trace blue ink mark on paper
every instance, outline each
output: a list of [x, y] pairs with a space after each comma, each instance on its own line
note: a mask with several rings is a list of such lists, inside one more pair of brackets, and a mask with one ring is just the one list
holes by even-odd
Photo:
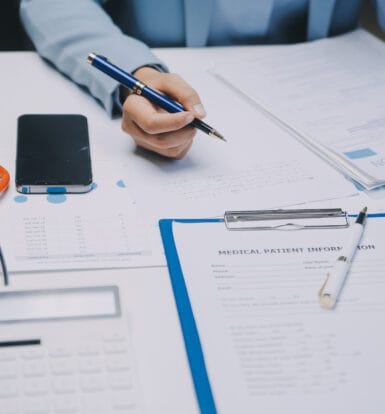
[[28, 197], [24, 195], [18, 195], [14, 197], [14, 201], [18, 203], [23, 203], [27, 201], [28, 199]]
[[98, 187], [96, 183], [94, 181], [91, 185], [91, 190], [94, 190]]
[[378, 154], [371, 149], [369, 148], [363, 148], [363, 149], [347, 152], [344, 153], [348, 158], [353, 159], [358, 159], [367, 157], [375, 155], [377, 155]]
[[47, 197], [47, 201], [54, 204], [58, 204], [63, 203], [65, 202], [67, 198], [65, 194], [49, 194]]
[[116, 185], [121, 188], [126, 188], [126, 186], [123, 180], [120, 180], [116, 182]]

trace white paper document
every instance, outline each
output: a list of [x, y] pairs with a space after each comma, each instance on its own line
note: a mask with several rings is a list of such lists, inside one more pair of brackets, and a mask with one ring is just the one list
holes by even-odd
[[87, 194], [18, 194], [14, 188], [9, 189], [2, 200], [0, 209], [6, 213], [0, 215], [0, 241], [9, 271], [53, 270], [150, 266], [164, 264], [164, 258], [159, 246], [157, 229], [150, 226], [140, 213], [129, 194], [124, 177], [124, 170], [118, 165], [102, 161], [94, 163], [94, 178], [93, 189]]
[[254, 48], [250, 51], [249, 58], [240, 62], [218, 65], [214, 71], [219, 77], [251, 99], [264, 111], [277, 121], [296, 132], [300, 140], [323, 157], [333, 163], [336, 167], [369, 190], [385, 184], [385, 100], [385, 47], [382, 41], [362, 30], [358, 30], [349, 34], [327, 39], [284, 47]]
[[206, 121], [225, 135], [227, 143], [199, 132], [194, 141], [193, 146], [184, 159], [175, 161], [139, 150], [127, 165], [127, 180], [134, 197], [146, 213], [156, 217], [194, 217], [222, 215], [225, 209], [260, 209], [349, 196], [356, 193], [356, 188], [331, 167], [327, 165], [301, 145], [286, 132], [262, 115], [256, 112], [253, 106], [245, 102], [242, 97], [224, 87], [222, 83], [208, 74], [187, 74], [186, 78], [197, 90], [202, 91], [202, 99], [211, 118]]
[[173, 235], [200, 339], [213, 395], [219, 413], [253, 413], [278, 414], [283, 412], [300, 414], [379, 413], [385, 412], [385, 334], [382, 328], [385, 322], [385, 238], [385, 217], [368, 219], [366, 230], [357, 252], [337, 307], [332, 311], [322, 309], [318, 302], [318, 292], [347, 238], [350, 229], [332, 229], [289, 231], [228, 231], [223, 223], [173, 223]]

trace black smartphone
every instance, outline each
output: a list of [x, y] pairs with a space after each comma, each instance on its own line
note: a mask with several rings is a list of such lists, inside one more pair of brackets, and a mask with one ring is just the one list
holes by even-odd
[[76, 114], [25, 114], [18, 118], [16, 172], [16, 189], [22, 193], [83, 193], [89, 191], [92, 185], [92, 173], [89, 141], [87, 120], [85, 116]]

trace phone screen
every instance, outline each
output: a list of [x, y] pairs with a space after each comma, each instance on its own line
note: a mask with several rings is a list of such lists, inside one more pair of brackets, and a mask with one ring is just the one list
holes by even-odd
[[19, 191], [24, 193], [67, 192], [85, 192], [90, 190], [92, 182], [92, 176], [88, 130], [86, 117], [79, 115], [33, 114], [20, 116], [18, 120], [18, 132], [16, 174], [16, 186]]

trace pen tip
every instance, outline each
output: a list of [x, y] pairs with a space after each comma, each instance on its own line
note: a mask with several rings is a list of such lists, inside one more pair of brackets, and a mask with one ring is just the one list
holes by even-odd
[[367, 217], [367, 207], [364, 207], [360, 212], [357, 217], [356, 222], [356, 223], [361, 224], [363, 224], [365, 221]]
[[226, 142], [227, 142], [227, 141], [222, 134], [221, 135], [218, 131], [214, 130], [212, 131], [212, 135], [213, 135], [222, 140]]

